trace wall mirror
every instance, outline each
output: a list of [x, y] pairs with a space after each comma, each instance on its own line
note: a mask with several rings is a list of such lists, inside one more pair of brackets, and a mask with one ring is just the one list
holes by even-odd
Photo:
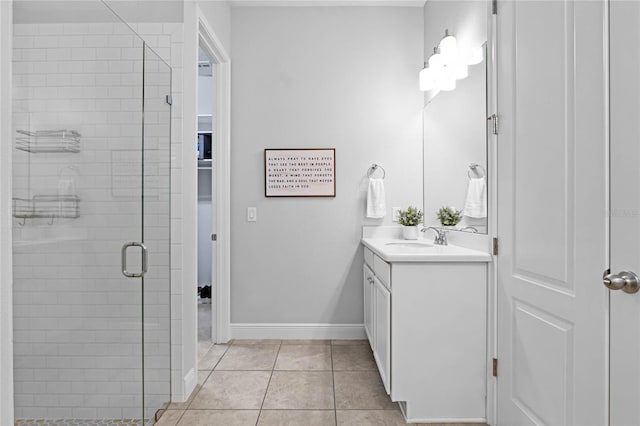
[[441, 223], [436, 212], [444, 206], [452, 207], [463, 212], [462, 220], [451, 230], [463, 230], [469, 232], [487, 233], [488, 192], [487, 135], [488, 128], [487, 117], [487, 56], [485, 43], [483, 47], [485, 61], [469, 66], [469, 74], [467, 78], [457, 81], [456, 88], [450, 91], [441, 91], [436, 94], [428, 93], [428, 101], [423, 111], [424, 148], [423, 152], [424, 202], [424, 225], [440, 227]]

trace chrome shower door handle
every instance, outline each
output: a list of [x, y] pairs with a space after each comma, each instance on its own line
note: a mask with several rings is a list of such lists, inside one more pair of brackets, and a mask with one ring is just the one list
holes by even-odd
[[[138, 277], [143, 277], [146, 273], [148, 269], [148, 251], [146, 247], [143, 243], [137, 242], [128, 242], [123, 245], [121, 251], [121, 262], [122, 274], [127, 277], [133, 278]], [[127, 251], [129, 247], [140, 247], [142, 251], [142, 269], [140, 273], [135, 273], [127, 271]]]

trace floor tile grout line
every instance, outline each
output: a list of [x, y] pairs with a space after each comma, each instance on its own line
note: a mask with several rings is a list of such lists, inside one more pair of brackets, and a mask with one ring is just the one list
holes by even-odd
[[[226, 354], [230, 346], [231, 345], [227, 345], [226, 348], [223, 353], [215, 364], [207, 377], [203, 382], [202, 385], [199, 385], [199, 389], [192, 396], [191, 401], [187, 401], [189, 402], [185, 408], [185, 412], [190, 409], [193, 402], [204, 387], [204, 385], [210, 377], [211, 375], [222, 359]], [[212, 347], [216, 345], [214, 343]]]
[[187, 409], [183, 410], [177, 421], [176, 423], [175, 421], [175, 426], [179, 426], [180, 423], [182, 419], [186, 413], [187, 411]]
[[333, 359], [333, 343], [330, 347], [331, 366], [332, 380], [333, 389], [334, 411], [334, 421], [336, 426], [337, 426], [338, 422], [337, 415], [337, 407], [336, 394], [335, 375]]
[[255, 426], [258, 426], [263, 409], [266, 398], [275, 369], [280, 351], [282, 346], [281, 342], [278, 348], [278, 352], [277, 350], [276, 356], [274, 360], [269, 379], [263, 398], [259, 411]]
[[[211, 372], [213, 372], [222, 360], [228, 351], [231, 346], [232, 345], [225, 345], [226, 347], [224, 351], [215, 364], [211, 370]], [[215, 347], [215, 344], [214, 345]]]

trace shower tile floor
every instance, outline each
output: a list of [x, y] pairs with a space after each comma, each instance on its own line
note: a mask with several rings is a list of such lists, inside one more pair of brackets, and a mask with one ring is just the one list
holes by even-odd
[[171, 404], [161, 417], [158, 426], [327, 426], [398, 426], [406, 424], [398, 407], [386, 394], [367, 340], [336, 341], [322, 340], [236, 340], [227, 345], [215, 345], [201, 341], [199, 345], [199, 384], [187, 402]]
[[15, 426], [140, 426], [140, 420], [132, 419], [106, 420], [104, 419], [59, 419], [55, 420], [35, 419], [20, 419], [15, 422]]

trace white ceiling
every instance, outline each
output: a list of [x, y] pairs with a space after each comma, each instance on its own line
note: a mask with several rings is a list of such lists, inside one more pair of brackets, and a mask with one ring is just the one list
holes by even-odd
[[228, 0], [232, 7], [254, 7], [258, 6], [269, 7], [296, 7], [305, 6], [309, 7], [328, 6], [383, 6], [406, 7], [423, 7], [427, 0]]

